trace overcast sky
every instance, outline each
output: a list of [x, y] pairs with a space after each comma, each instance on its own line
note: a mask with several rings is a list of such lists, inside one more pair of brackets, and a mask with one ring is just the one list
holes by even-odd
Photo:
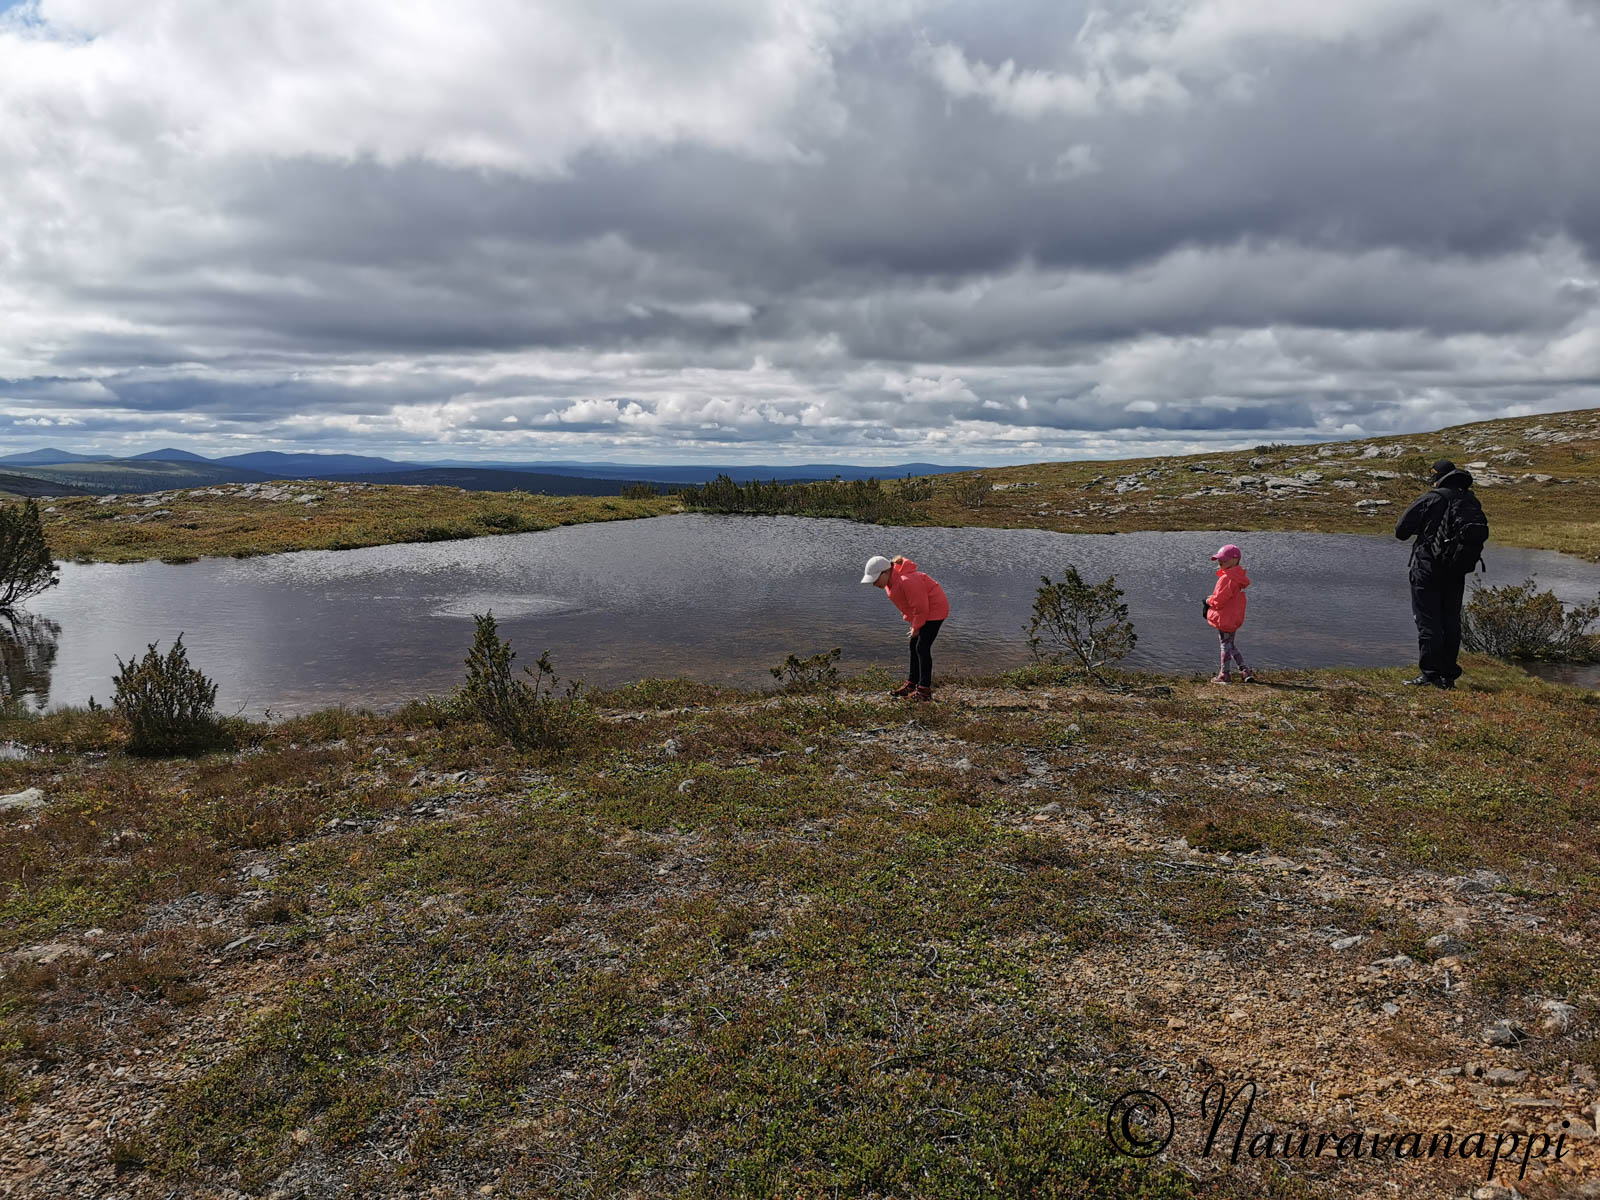
[[1600, 0], [1167, 0], [1163, 3], [875, 0], [149, 0], [0, 0], [0, 449], [350, 450], [406, 457], [998, 463], [1418, 431], [1490, 416], [1600, 406]]

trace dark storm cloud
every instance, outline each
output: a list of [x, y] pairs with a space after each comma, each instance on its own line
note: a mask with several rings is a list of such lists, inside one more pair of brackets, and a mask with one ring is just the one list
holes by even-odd
[[[1588, 128], [1600, 104], [1600, 30], [1593, 5], [1532, 0], [1511, 20], [1490, 0], [1123, 4], [696, 4], [693, 36], [649, 6], [622, 16], [548, 2], [532, 24], [497, 0], [475, 0], [419, 32], [376, 3], [318, 15], [306, 44], [349, 53], [337, 73], [296, 42], [297, 27], [212, 26], [185, 3], [129, 21], [103, 0], [75, 0], [71, 10], [44, 2], [0, 49], [26, 68], [0, 87], [0, 167], [21, 181], [22, 204], [0, 219], [1, 398], [14, 421], [72, 419], [79, 439], [133, 425], [168, 439], [241, 436], [392, 449], [446, 443], [499, 455], [619, 445], [644, 457], [709, 443], [771, 443], [764, 458], [823, 446], [974, 459], [1272, 433], [1309, 436], [1600, 402], [1600, 147]], [[398, 80], [392, 62], [434, 40], [439, 54], [419, 76]], [[35, 381], [62, 375], [95, 387], [41, 392]]]

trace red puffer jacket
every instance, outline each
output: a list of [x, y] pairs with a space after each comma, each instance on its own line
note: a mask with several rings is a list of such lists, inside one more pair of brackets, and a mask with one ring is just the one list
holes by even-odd
[[947, 598], [942, 588], [932, 577], [920, 572], [914, 562], [906, 559], [893, 565], [890, 580], [886, 589], [888, 596], [916, 631], [929, 620], [942, 620], [947, 618], [950, 610]]
[[1246, 598], [1243, 590], [1249, 586], [1250, 581], [1244, 569], [1238, 565], [1227, 568], [1220, 568], [1216, 571], [1217, 581], [1213, 592], [1207, 601], [1207, 622], [1221, 632], [1235, 632], [1242, 626], [1246, 610]]

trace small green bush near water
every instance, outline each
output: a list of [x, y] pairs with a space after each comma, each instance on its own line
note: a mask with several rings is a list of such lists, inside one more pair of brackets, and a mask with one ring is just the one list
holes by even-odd
[[1565, 607], [1553, 591], [1537, 591], [1535, 582], [1531, 577], [1521, 584], [1475, 589], [1463, 612], [1462, 641], [1468, 649], [1508, 660], [1541, 660], [1575, 662], [1600, 662], [1600, 634], [1591, 629], [1600, 619], [1600, 597], [1594, 603]]
[[165, 656], [158, 653], [155, 642], [148, 645], [147, 653], [138, 661], [118, 661], [119, 670], [114, 679], [113, 711], [129, 726], [128, 752], [136, 755], [159, 756], [192, 753], [221, 746], [229, 739], [214, 710], [217, 685], [189, 664], [181, 633]]
[[796, 694], [816, 691], [822, 688], [838, 686], [839, 681], [838, 662], [841, 656], [841, 648], [837, 647], [802, 659], [791, 653], [781, 665], [769, 669], [774, 678], [778, 679], [783, 691]]
[[1068, 566], [1060, 583], [1042, 575], [1042, 586], [1037, 590], [1032, 618], [1028, 627], [1028, 645], [1035, 659], [1044, 663], [1073, 665], [1099, 681], [1100, 669], [1127, 656], [1136, 645], [1136, 633], [1113, 575], [1096, 585], [1087, 584], [1074, 566]]
[[564, 692], [558, 692], [559, 679], [545, 651], [532, 668], [523, 668], [531, 683], [515, 676], [513, 669], [515, 653], [509, 642], [502, 639], [492, 613], [473, 616], [476, 624], [475, 638], [466, 661], [467, 679], [453, 699], [451, 709], [461, 718], [481, 722], [519, 748], [550, 750], [570, 746], [588, 729], [590, 718], [588, 707], [579, 696], [581, 682], [571, 681]]
[[9, 611], [22, 601], [59, 583], [57, 568], [43, 529], [42, 518], [36, 501], [30, 499], [21, 504], [0, 504], [0, 612]]

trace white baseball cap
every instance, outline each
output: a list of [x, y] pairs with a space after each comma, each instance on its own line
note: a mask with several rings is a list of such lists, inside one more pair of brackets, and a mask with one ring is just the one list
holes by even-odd
[[865, 565], [865, 573], [860, 582], [864, 584], [873, 584], [882, 572], [891, 568], [892, 564], [890, 560], [882, 556], [872, 556]]

